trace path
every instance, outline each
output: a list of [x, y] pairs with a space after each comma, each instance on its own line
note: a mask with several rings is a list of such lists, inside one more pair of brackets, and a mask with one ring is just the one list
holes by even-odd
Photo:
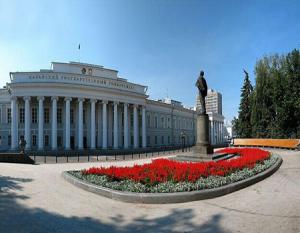
[[135, 162], [140, 163], [149, 162], [149, 158], [137, 161], [128, 161], [93, 163], [53, 164], [32, 165], [10, 164], [0, 163], [0, 233], [13, 232], [23, 233], [36, 232], [42, 233], [47, 232], [141, 232], [211, 232], [215, 233], [228, 232], [295, 232], [300, 233], [300, 152], [288, 151], [275, 151], [282, 156], [284, 162], [279, 170], [272, 176], [256, 184], [249, 187], [225, 196], [213, 199], [179, 204], [154, 205], [123, 203], [102, 197], [82, 190], [68, 183], [61, 178], [61, 172], [65, 170], [85, 168], [98, 165], [129, 165]]

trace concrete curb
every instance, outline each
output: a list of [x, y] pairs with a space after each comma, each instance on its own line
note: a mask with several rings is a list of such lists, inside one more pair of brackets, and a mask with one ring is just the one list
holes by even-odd
[[63, 178], [74, 185], [83, 189], [108, 198], [115, 200], [132, 203], [160, 204], [175, 203], [189, 202], [193, 201], [213, 198], [227, 194], [241, 189], [247, 187], [260, 181], [270, 176], [277, 171], [282, 163], [282, 158], [277, 155], [272, 155], [278, 158], [275, 164], [266, 170], [256, 175], [241, 181], [240, 181], [227, 185], [212, 189], [195, 191], [188, 192], [166, 193], [138, 193], [126, 192], [118, 191], [88, 183], [84, 181], [80, 180], [65, 172], [62, 173]]

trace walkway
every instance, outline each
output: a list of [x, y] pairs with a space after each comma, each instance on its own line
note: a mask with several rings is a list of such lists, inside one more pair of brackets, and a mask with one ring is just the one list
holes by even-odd
[[[85, 232], [200, 232], [206, 233], [211, 232], [215, 233], [228, 232], [300, 232], [300, 152], [288, 151], [275, 151], [282, 155], [284, 161], [281, 167], [275, 174], [263, 181], [247, 188], [219, 198], [180, 204], [152, 205], [123, 203], [111, 200], [80, 189], [68, 183], [61, 178], [61, 172], [65, 170], [85, 168], [98, 165], [130, 165], [135, 161], [126, 161], [91, 163], [53, 164], [31, 165], [9, 164], [0, 163], [0, 232], [14, 232], [18, 233], [41, 232], [70, 232], [74, 233]], [[141, 163], [150, 161], [150, 159], [142, 159], [134, 162]]]

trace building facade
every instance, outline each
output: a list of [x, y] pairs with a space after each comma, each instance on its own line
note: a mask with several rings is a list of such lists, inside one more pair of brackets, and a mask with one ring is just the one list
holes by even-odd
[[147, 86], [132, 83], [118, 76], [118, 71], [106, 68], [102, 66], [73, 62], [68, 63], [52, 62], [51, 69], [34, 72], [10, 72], [10, 81], [5, 88], [0, 89], [0, 150], [18, 149], [18, 140], [23, 137], [27, 142], [26, 146], [27, 150], [92, 149], [116, 149], [139, 148], [181, 145], [183, 137], [186, 145], [193, 145], [195, 141], [196, 129], [195, 124], [196, 120], [195, 111], [188, 109], [177, 103], [150, 100], [146, 94]]

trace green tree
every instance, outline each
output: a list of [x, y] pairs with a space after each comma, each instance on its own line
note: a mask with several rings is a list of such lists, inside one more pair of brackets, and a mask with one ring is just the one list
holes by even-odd
[[251, 102], [252, 104], [251, 97], [253, 89], [253, 88], [250, 81], [248, 73], [244, 70], [245, 74], [244, 82], [243, 86], [241, 90], [241, 102], [240, 102], [238, 119], [237, 128], [237, 135], [242, 138], [246, 138], [251, 137], [252, 133], [251, 118]]
[[[298, 50], [294, 50], [286, 55], [278, 56], [280, 55], [266, 56], [264, 57], [257, 62], [255, 68], [255, 86], [251, 96], [251, 115], [252, 137], [275, 138], [300, 138], [300, 77], [300, 55]], [[239, 116], [239, 129], [240, 127], [241, 120]]]

